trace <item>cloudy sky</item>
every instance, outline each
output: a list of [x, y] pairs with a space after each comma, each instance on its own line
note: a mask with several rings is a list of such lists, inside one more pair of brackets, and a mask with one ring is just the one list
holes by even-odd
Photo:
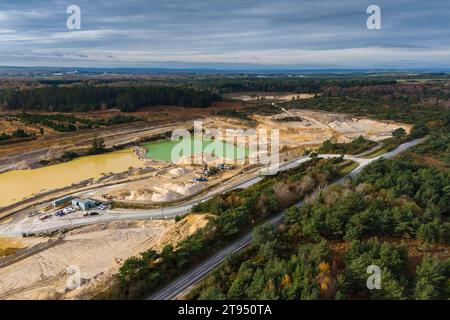
[[[220, 0], [4, 0], [0, 0], [0, 66], [61, 66], [136, 67], [236, 67], [261, 66], [296, 68], [450, 68], [450, 0], [442, 0]], [[382, 30], [369, 31], [366, 26], [367, 8], [371, 4], [380, 5], [382, 12]], [[81, 30], [69, 31], [66, 26], [66, 8], [73, 3], [81, 8]]]

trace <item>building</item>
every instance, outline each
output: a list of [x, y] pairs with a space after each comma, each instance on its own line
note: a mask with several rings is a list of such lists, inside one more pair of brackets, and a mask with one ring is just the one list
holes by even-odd
[[89, 199], [81, 199], [77, 198], [72, 200], [72, 205], [75, 206], [79, 207], [80, 209], [85, 211], [96, 207], [97, 205], [96, 201]]
[[52, 202], [53, 207], [58, 207], [68, 203], [74, 198], [70, 196], [66, 196], [61, 198], [60, 198], [53, 201]]

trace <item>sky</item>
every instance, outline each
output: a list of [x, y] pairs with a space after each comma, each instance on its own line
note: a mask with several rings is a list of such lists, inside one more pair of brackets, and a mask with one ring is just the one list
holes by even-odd
[[[366, 68], [450, 68], [450, 0], [310, 0], [166, 0], [0, 0], [0, 66], [104, 67], [243, 68]], [[66, 12], [67, 6], [75, 4], [81, 8], [81, 30], [67, 30], [66, 21], [69, 16]], [[377, 4], [381, 9], [381, 30], [369, 30], [366, 25], [368, 5]]]

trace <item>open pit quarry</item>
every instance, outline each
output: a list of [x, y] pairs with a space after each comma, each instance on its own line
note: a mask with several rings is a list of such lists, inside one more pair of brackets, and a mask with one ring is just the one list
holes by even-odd
[[[91, 225], [73, 229], [63, 234], [61, 239], [50, 236], [23, 238], [0, 238], [0, 286], [0, 299], [87, 299], [106, 288], [114, 278], [123, 261], [148, 249], [160, 250], [166, 243], [174, 245], [206, 224], [208, 220], [207, 216], [191, 215], [177, 223], [173, 220], [151, 220], [119, 221]], [[203, 182], [195, 180], [203, 174], [203, 166], [190, 163], [191, 154], [180, 158], [176, 162], [158, 161], [149, 158], [141, 144], [137, 144], [132, 155], [137, 162], [123, 168], [124, 172], [106, 172], [78, 190], [73, 188], [65, 190], [65, 194], [73, 192], [80, 196], [103, 200], [106, 194], [109, 200], [135, 203], [160, 204], [183, 200], [206, 191], [212, 194], [216, 188], [226, 189], [228, 180], [241, 176], [247, 165], [237, 165], [229, 170], [223, 170]], [[359, 136], [363, 136], [371, 140], [378, 141], [391, 137], [392, 131], [402, 126], [409, 133], [410, 126], [398, 123], [377, 121], [369, 119], [336, 114], [304, 110], [280, 110], [279, 114], [271, 116], [251, 115], [256, 124], [255, 129], [280, 129], [280, 147], [286, 161], [300, 156], [306, 149], [310, 150], [316, 148], [325, 140], [330, 139], [337, 142], [348, 142]], [[224, 131], [228, 129], [251, 129], [248, 123], [235, 118], [206, 117], [203, 126]], [[77, 266], [81, 269], [82, 285], [80, 289], [70, 290], [66, 288], [68, 275], [66, 269], [71, 266]], [[28, 211], [24, 210], [1, 222], [5, 226], [22, 221], [37, 221], [37, 218], [27, 218]], [[226, 160], [207, 154], [204, 158], [211, 167]], [[47, 207], [53, 196], [48, 195], [44, 202], [39, 202], [35, 209]], [[226, 137], [223, 141], [233, 144], [237, 142]], [[116, 137], [124, 141], [130, 139], [131, 133], [126, 137]], [[153, 130], [153, 134], [160, 134], [161, 130]], [[46, 175], [55, 177], [50, 170]], [[49, 170], [50, 166], [41, 168]], [[146, 128], [146, 138], [149, 133]]]

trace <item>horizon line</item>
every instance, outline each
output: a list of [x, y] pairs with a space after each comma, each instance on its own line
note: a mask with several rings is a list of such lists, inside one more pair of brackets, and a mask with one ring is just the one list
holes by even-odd
[[182, 71], [203, 71], [226, 72], [293, 72], [318, 72], [322, 71], [351, 72], [413, 72], [441, 72], [446, 73], [450, 72], [450, 67], [391, 67], [393, 66], [385, 67], [313, 67], [281, 66], [269, 65], [256, 65], [229, 64], [222, 66], [139, 66], [90, 66], [50, 66], [40, 65], [32, 66], [10, 65], [0, 65], [0, 71], [10, 69], [15, 69], [30, 70], [34, 69], [55, 70], [72, 70], [70, 71], [85, 70], [111, 71], [118, 70], [149, 71], [153, 70]]

